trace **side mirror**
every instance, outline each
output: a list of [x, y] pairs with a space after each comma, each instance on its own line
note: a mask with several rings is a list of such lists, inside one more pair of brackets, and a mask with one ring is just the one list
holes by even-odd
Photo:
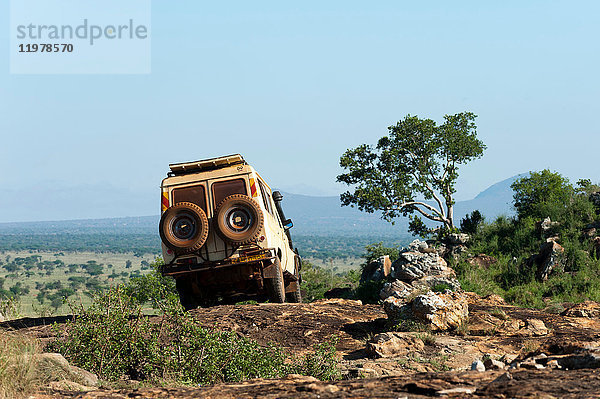
[[287, 219], [283, 221], [283, 226], [285, 230], [289, 230], [290, 229], [293, 227], [293, 223], [291, 219]]

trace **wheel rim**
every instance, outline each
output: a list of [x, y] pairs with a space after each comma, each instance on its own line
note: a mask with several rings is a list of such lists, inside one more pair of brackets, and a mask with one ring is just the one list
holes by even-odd
[[230, 209], [226, 212], [224, 216], [225, 222], [225, 226], [232, 231], [236, 233], [242, 233], [249, 230], [253, 226], [254, 222], [254, 218], [252, 214], [248, 208], [238, 206]]
[[178, 216], [173, 219], [170, 225], [170, 230], [174, 238], [180, 241], [187, 241], [191, 239], [196, 235], [197, 231], [197, 224], [195, 218], [191, 214], [185, 213]]

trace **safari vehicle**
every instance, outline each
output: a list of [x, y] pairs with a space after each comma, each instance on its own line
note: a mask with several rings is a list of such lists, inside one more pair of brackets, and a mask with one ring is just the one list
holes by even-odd
[[232, 301], [240, 297], [257, 296], [261, 299], [267, 298], [272, 302], [301, 302], [300, 283], [301, 258], [293, 247], [289, 230], [293, 225], [291, 220], [285, 218], [281, 205], [283, 196], [277, 191], [273, 192], [260, 175], [239, 155], [239, 154], [192, 162], [172, 164], [166, 178], [162, 181], [161, 216], [159, 228], [165, 265], [161, 268], [162, 275], [174, 276], [182, 305], [187, 309], [209, 305], [219, 300]]

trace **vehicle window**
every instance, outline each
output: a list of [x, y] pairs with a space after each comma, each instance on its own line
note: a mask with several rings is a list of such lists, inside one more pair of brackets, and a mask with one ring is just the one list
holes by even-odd
[[260, 179], [258, 181], [261, 193], [261, 194], [265, 207], [272, 216], [273, 212], [272, 208], [271, 203], [269, 200], [270, 194], [267, 190], [266, 186], [264, 185]]
[[183, 202], [188, 202], [193, 203], [199, 206], [206, 212], [206, 199], [205, 188], [201, 185], [195, 186], [175, 189], [172, 191], [173, 203], [175, 204]]
[[222, 200], [231, 195], [236, 194], [242, 194], [247, 195], [246, 185], [244, 179], [233, 179], [212, 184], [213, 197], [215, 209], [219, 205]]

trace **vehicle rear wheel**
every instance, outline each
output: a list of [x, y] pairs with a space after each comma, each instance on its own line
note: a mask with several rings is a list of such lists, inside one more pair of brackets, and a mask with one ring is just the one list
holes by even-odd
[[178, 278], [176, 281], [176, 288], [178, 292], [181, 304], [186, 311], [194, 309], [199, 306], [197, 299], [194, 294], [192, 286], [192, 282], [188, 279]]
[[276, 272], [276, 276], [272, 278], [265, 278], [264, 282], [270, 301], [274, 303], [284, 303], [286, 298], [284, 280], [283, 276], [283, 272], [281, 268], [279, 260], [276, 257], [274, 264], [277, 270]]
[[165, 211], [161, 217], [159, 228], [160, 237], [164, 244], [169, 248], [180, 254], [190, 253], [199, 249], [204, 245], [208, 236], [208, 220], [204, 211], [198, 206], [192, 203], [184, 202], [172, 206]]
[[241, 245], [250, 243], [256, 240], [259, 235], [264, 222], [263, 215], [257, 202], [246, 195], [240, 194], [234, 194], [227, 197], [218, 205], [213, 219], [218, 233], [225, 240], [233, 244]]

